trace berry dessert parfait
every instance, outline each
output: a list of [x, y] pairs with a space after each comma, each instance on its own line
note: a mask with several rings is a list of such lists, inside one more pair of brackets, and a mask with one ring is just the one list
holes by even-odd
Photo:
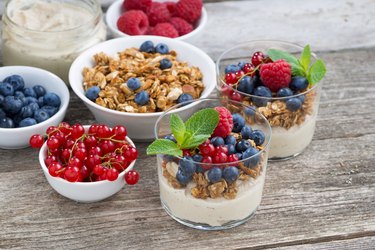
[[321, 87], [321, 82], [326, 72], [325, 66], [322, 60], [318, 59], [315, 54], [311, 53], [309, 45], [302, 47], [291, 43], [275, 41], [254, 41], [238, 45], [224, 52], [217, 61], [218, 89], [218, 95], [228, 99], [241, 102], [252, 107], [266, 117], [272, 128], [272, 140], [269, 155], [270, 160], [278, 160], [291, 158], [302, 152], [311, 142], [314, 132], [320, 97]]
[[157, 154], [157, 163], [161, 203], [168, 214], [177, 221], [183, 224], [197, 229], [212, 230], [227, 229], [244, 223], [254, 214], [261, 202], [262, 194], [266, 171], [268, 150], [271, 132], [269, 124], [265, 117], [251, 108], [238, 102], [228, 101], [220, 99], [203, 99], [196, 100], [195, 109], [186, 117], [182, 118], [174, 114], [174, 110], [180, 106], [188, 103], [180, 104], [166, 111], [158, 120], [155, 126], [155, 135], [157, 139], [147, 148], [147, 154]]

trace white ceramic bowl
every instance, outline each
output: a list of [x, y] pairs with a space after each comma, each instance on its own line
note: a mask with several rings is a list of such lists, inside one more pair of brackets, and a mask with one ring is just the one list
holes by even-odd
[[[76, 94], [85, 104], [93, 114], [99, 123], [104, 123], [110, 126], [114, 126], [118, 124], [126, 126], [129, 136], [136, 141], [149, 141], [154, 138], [153, 129], [156, 121], [163, 112], [145, 113], [132, 113], [122, 112], [105, 108], [91, 101], [85, 96], [83, 86], [83, 80], [82, 71], [84, 67], [93, 67], [93, 55], [100, 52], [113, 56], [117, 53], [131, 47], [135, 47], [139, 48], [142, 43], [147, 40], [152, 40], [154, 44], [161, 43], [167, 44], [171, 50], [175, 50], [178, 55], [177, 60], [188, 62], [190, 66], [195, 66], [199, 67], [203, 75], [203, 81], [205, 88], [201, 95], [201, 98], [208, 98], [215, 88], [216, 82], [215, 64], [209, 56], [201, 50], [185, 42], [169, 38], [154, 36], [133, 36], [131, 37], [112, 39], [97, 45], [89, 49], [80, 55], [73, 63], [70, 69], [69, 76], [70, 85]], [[182, 113], [196, 104], [190, 104], [176, 110], [176, 113]]]
[[61, 98], [61, 103], [59, 111], [52, 117], [45, 121], [32, 126], [19, 128], [0, 128], [0, 148], [7, 149], [16, 149], [28, 147], [30, 137], [34, 134], [43, 134], [49, 126], [56, 126], [63, 120], [67, 110], [70, 96], [69, 91], [65, 83], [57, 76], [47, 71], [37, 68], [25, 66], [9, 66], [5, 67], [0, 67], [0, 82], [6, 77], [15, 74], [22, 76], [25, 82], [25, 87], [33, 86], [38, 84], [44, 87], [47, 91], [56, 93]]
[[[48, 169], [44, 162], [47, 150], [46, 141], [41, 148], [39, 152], [39, 161], [42, 169], [47, 180], [53, 189], [60, 194], [65, 197], [79, 202], [94, 202], [102, 200], [107, 198], [113, 195], [122, 189], [125, 184], [125, 180], [124, 177], [126, 173], [133, 169], [136, 159], [129, 165], [127, 169], [120, 173], [118, 177], [115, 181], [110, 181], [106, 180], [95, 182], [70, 182], [59, 177], [54, 177], [49, 174]], [[135, 147], [134, 143], [133, 143], [128, 136], [126, 139], [133, 147]], [[89, 125], [85, 125], [84, 127], [87, 133]]]
[[[109, 7], [106, 13], [105, 18], [108, 27], [113, 37], [127, 37], [131, 36], [125, 33], [121, 32], [117, 27], [117, 21], [118, 19], [121, 15], [123, 11], [122, 8], [123, 0], [117, 0]], [[197, 21], [197, 25], [193, 31], [185, 35], [175, 38], [173, 39], [180, 40], [191, 43], [198, 40], [198, 39], [202, 34], [204, 32], [202, 32], [207, 23], [207, 13], [206, 9], [202, 6], [202, 14], [198, 22]], [[159, 2], [163, 2], [165, 1], [159, 0]]]

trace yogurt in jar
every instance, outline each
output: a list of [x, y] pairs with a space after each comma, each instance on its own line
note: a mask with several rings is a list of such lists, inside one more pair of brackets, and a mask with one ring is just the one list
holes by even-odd
[[70, 66], [74, 59], [84, 50], [106, 39], [106, 31], [105, 26], [102, 20], [102, 14], [100, 6], [97, 2], [86, 0], [79, 1], [79, 3], [72, 3], [72, 1], [57, 1], [39, 0], [35, 1], [27, 0], [11, 0], [6, 6], [3, 17], [4, 24], [3, 35], [3, 57], [4, 65], [27, 65], [42, 68], [57, 74], [68, 84], [68, 74]]

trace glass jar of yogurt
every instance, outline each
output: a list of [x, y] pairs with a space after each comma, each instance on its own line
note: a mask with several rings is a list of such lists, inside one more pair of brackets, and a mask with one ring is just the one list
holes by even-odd
[[[199, 99], [192, 102], [183, 112], [178, 112], [184, 104], [177, 105], [162, 114], [155, 126], [155, 137], [157, 138], [173, 140], [172, 132], [170, 128], [170, 118], [172, 114], [178, 114], [185, 122], [198, 111], [209, 108], [229, 109], [230, 115], [229, 120], [233, 118], [234, 126], [230, 133], [225, 136], [218, 136], [214, 133], [202, 144], [196, 147], [184, 151], [184, 157], [161, 154], [157, 154], [157, 169], [159, 182], [161, 203], [166, 212], [175, 220], [190, 227], [206, 230], [218, 230], [231, 228], [239, 225], [250, 219], [255, 213], [261, 202], [266, 173], [269, 144], [271, 137], [271, 129], [266, 118], [251, 108], [238, 102], [224, 101], [220, 99]], [[262, 140], [252, 139], [240, 132], [245, 126], [247, 131], [256, 134], [262, 134]], [[221, 150], [228, 155], [227, 161], [218, 164], [215, 154], [222, 155]], [[208, 152], [201, 145], [209, 145], [216, 151]], [[186, 166], [193, 167], [192, 172], [187, 173]], [[230, 162], [230, 158], [235, 160]]]
[[[297, 59], [300, 58], [302, 51], [305, 49], [301, 46], [287, 42], [266, 40], [262, 41], [252, 41], [237, 45], [227, 50], [220, 55], [216, 63], [217, 77], [217, 94], [221, 97], [239, 101], [247, 105], [251, 106], [266, 117], [272, 128], [272, 141], [270, 147], [269, 160], [284, 160], [297, 156], [311, 143], [314, 133], [318, 111], [322, 85], [322, 81], [312, 84], [308, 83], [307, 77], [295, 76], [292, 69], [290, 73], [290, 83], [283, 87], [284, 89], [280, 92], [271, 89], [272, 85], [268, 86], [262, 81], [260, 71], [262, 64], [273, 63], [267, 57], [267, 52], [271, 49], [286, 52]], [[262, 52], [264, 61], [258, 65], [253, 65], [252, 55], [257, 52]], [[226, 78], [231, 71], [237, 71], [243, 75], [232, 81], [230, 77]], [[314, 53], [309, 53], [312, 65], [318, 59]]]
[[106, 29], [103, 20], [101, 7], [97, 0], [83, 0], [79, 1], [71, 0], [11, 0], [6, 4], [3, 16], [3, 29], [2, 36], [3, 40], [2, 47], [4, 65], [21, 65], [32, 66], [42, 68], [54, 73], [59, 76], [68, 84], [68, 72], [72, 62], [81, 52], [94, 45], [106, 39]]

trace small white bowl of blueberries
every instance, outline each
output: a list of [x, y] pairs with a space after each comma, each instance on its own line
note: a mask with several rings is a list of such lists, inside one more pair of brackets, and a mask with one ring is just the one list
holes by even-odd
[[36, 133], [42, 133], [50, 126], [59, 124], [64, 118], [69, 102], [69, 91], [65, 83], [57, 76], [47, 71], [38, 68], [22, 66], [0, 67], [0, 148], [7, 149], [15, 149], [28, 147], [30, 136]]

